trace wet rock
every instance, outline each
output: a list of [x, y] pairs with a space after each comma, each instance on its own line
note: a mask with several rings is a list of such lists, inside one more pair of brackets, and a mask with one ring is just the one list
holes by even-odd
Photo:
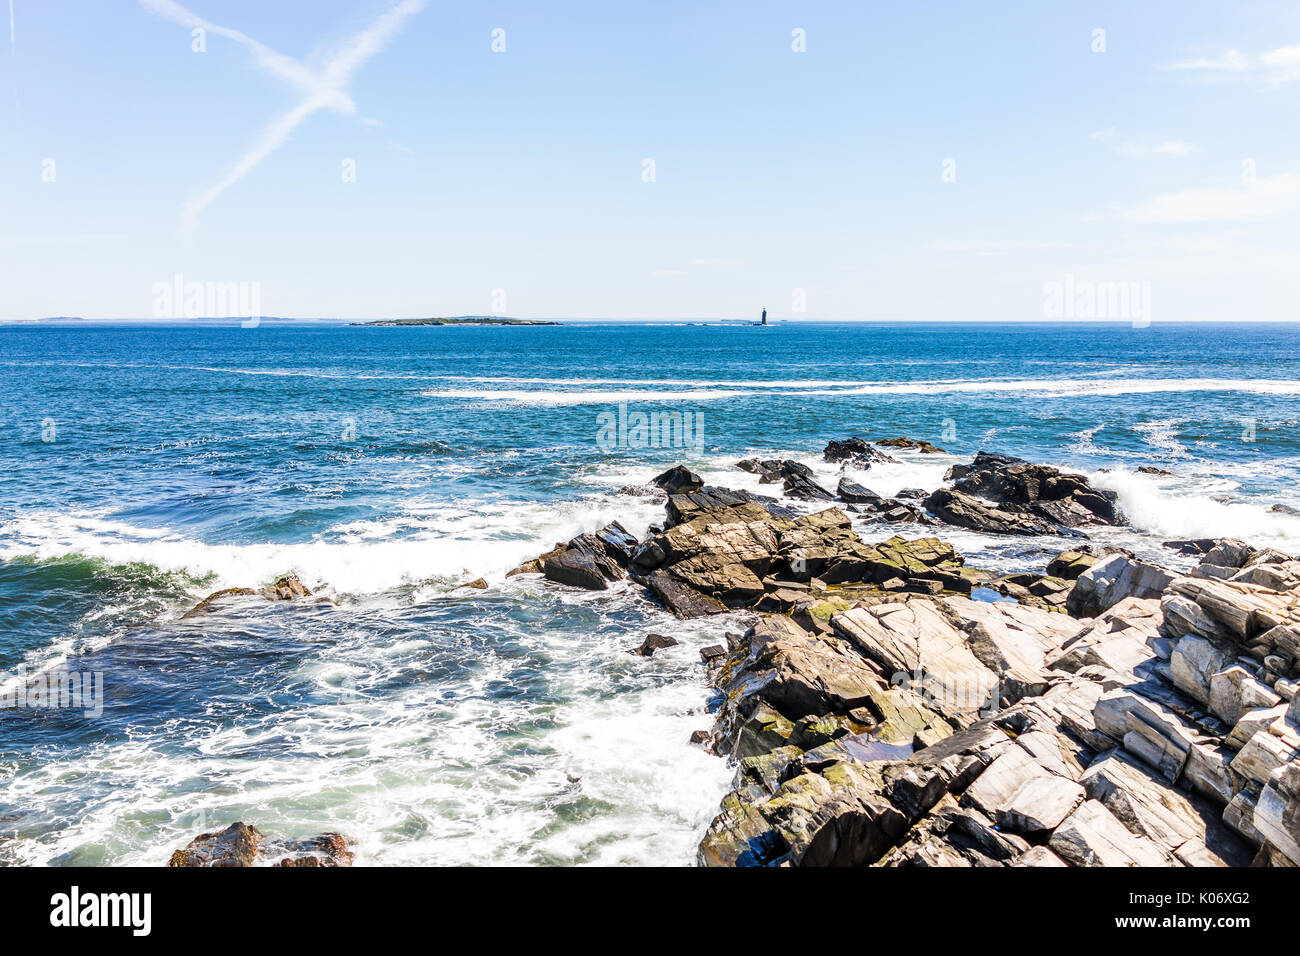
[[873, 462], [897, 463], [896, 459], [879, 450], [863, 438], [855, 437], [841, 441], [831, 440], [823, 451], [824, 461], [851, 464], [861, 469], [868, 469]]
[[947, 454], [944, 450], [924, 440], [917, 440], [904, 436], [896, 438], [879, 440], [874, 444], [881, 446], [915, 450], [925, 454]]
[[243, 867], [266, 864], [280, 866], [351, 866], [353, 856], [346, 840], [337, 833], [329, 833], [305, 840], [269, 840], [255, 827], [237, 821], [224, 830], [198, 835], [183, 849], [174, 852], [166, 865], [170, 867]]
[[810, 469], [800, 463], [788, 460], [781, 463], [781, 473], [785, 494], [792, 498], [807, 500], [821, 500], [830, 501], [835, 500], [835, 495], [817, 483]]
[[683, 466], [678, 465], [654, 477], [651, 483], [655, 486], [663, 490], [669, 495], [687, 494], [697, 491], [703, 487], [704, 483], [700, 476]]
[[484, 578], [479, 578], [459, 585], [452, 590], [457, 590], [465, 588], [480, 590], [488, 589], [489, 585]]
[[290, 601], [312, 596], [312, 592], [303, 585], [296, 575], [290, 574], [277, 579], [271, 587], [258, 589], [235, 587], [222, 589], [209, 595], [181, 616], [183, 620], [208, 614], [219, 609], [222, 604], [233, 598], [259, 596], [270, 601]]
[[632, 648], [629, 653], [645, 657], [651, 657], [658, 650], [668, 647], [676, 646], [680, 643], [676, 639], [669, 636], [653, 633], [649, 633], [638, 647]]
[[1058, 533], [1058, 529], [1052, 524], [1039, 518], [1025, 514], [1009, 512], [981, 501], [974, 496], [950, 489], [943, 488], [935, 491], [924, 502], [925, 508], [946, 523], [973, 530], [991, 534], [1014, 535], [1041, 535]]
[[543, 573], [547, 578], [556, 582], [590, 590], [607, 590], [610, 580], [617, 580], [621, 575], [615, 564], [607, 559], [589, 552], [575, 549], [570, 549], [546, 559], [542, 567]]
[[1020, 604], [1052, 610], [1064, 611], [1073, 584], [1065, 579], [1044, 575], [1028, 573], [1018, 573], [995, 578], [986, 585], [1006, 595], [1014, 597]]
[[736, 467], [744, 471], [759, 475], [762, 483], [774, 483], [782, 480], [781, 469], [782, 461], [774, 459], [762, 460], [755, 458], [751, 458], [737, 462]]
[[564, 551], [566, 547], [565, 542], [557, 542], [552, 549], [536, 558], [526, 562], [507, 572], [506, 577], [511, 577], [527, 573], [542, 573], [542, 568], [545, 560], [550, 557], [556, 556]]
[[637, 579], [672, 613], [681, 619], [690, 619], [724, 612], [728, 609], [719, 601], [697, 590], [678, 578], [661, 568]]
[[705, 647], [700, 650], [700, 654], [702, 662], [711, 667], [719, 665], [726, 656], [727, 652], [726, 648], [721, 645], [714, 644]]
[[841, 477], [837, 486], [836, 495], [842, 500], [849, 503], [868, 504], [879, 504], [886, 500], [860, 484], [845, 477]]
[[1008, 456], [979, 452], [970, 466], [958, 465], [951, 470], [955, 491], [986, 499], [1005, 509], [1034, 515], [1052, 524], [1071, 528], [1087, 524], [1118, 524], [1123, 520], [1115, 506], [1116, 496], [1114, 492], [1093, 488], [1085, 476], [1063, 472], [1050, 466], [1033, 464]]

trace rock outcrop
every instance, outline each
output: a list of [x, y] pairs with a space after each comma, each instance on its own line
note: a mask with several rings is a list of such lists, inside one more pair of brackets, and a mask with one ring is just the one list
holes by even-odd
[[826, 462], [849, 464], [864, 470], [869, 468], [873, 462], [897, 463], [896, 459], [881, 451], [868, 441], [860, 437], [854, 437], [844, 440], [831, 440], [824, 450], [823, 457]]
[[[713, 742], [738, 765], [734, 785], [700, 845], [698, 859], [705, 865], [1064, 866], [1300, 865], [1300, 561], [1268, 551], [1215, 545], [1198, 568], [1181, 577], [1145, 565], [1124, 573], [1132, 559], [1122, 553], [1096, 563], [1115, 566], [1091, 579], [1096, 615], [1082, 619], [1018, 604], [987, 604], [956, 596], [905, 595], [893, 602], [859, 602], [831, 613], [827, 629], [794, 615], [768, 615], [735, 640], [715, 677], [719, 707]], [[1053, 562], [1058, 571], [1081, 564], [1077, 553]]]
[[224, 830], [198, 835], [183, 849], [174, 851], [166, 866], [171, 867], [244, 867], [265, 865], [284, 867], [331, 867], [352, 866], [353, 856], [348, 841], [338, 833], [326, 833], [310, 839], [298, 840], [268, 839], [255, 827], [237, 821]]
[[1116, 505], [1116, 493], [1094, 488], [1085, 476], [1063, 472], [1053, 467], [1031, 463], [1010, 456], [979, 452], [970, 465], [956, 465], [948, 472], [955, 491], [985, 499], [1001, 509], [1036, 517], [1054, 526], [1072, 528], [1092, 524], [1116, 524], [1123, 522]]
[[1116, 554], [1095, 562], [1079, 574], [1067, 600], [1067, 608], [1070, 614], [1080, 617], [1094, 617], [1128, 597], [1147, 598], [1158, 598], [1171, 583], [1175, 575], [1166, 569], [1120, 554]]

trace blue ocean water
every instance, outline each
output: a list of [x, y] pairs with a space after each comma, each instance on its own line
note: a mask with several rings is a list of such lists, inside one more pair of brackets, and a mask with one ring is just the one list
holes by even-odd
[[[948, 455], [913, 455], [853, 476], [879, 493], [938, 486], [947, 467], [984, 448], [1078, 469], [1115, 491], [1132, 527], [1101, 534], [1168, 563], [1163, 538], [1229, 534], [1300, 552], [1300, 519], [1276, 507], [1300, 507], [1300, 325], [773, 324], [568, 324], [550, 327], [143, 326], [0, 327], [0, 683], [57, 663], [103, 677], [104, 711], [0, 710], [0, 862], [158, 864], [196, 833], [240, 819], [286, 836], [340, 830], [357, 840], [359, 863], [688, 863], [731, 772], [686, 740], [710, 722], [698, 649], [738, 626], [738, 617], [677, 623], [629, 584], [592, 594], [505, 572], [555, 543], [616, 518], [640, 534], [663, 507], [635, 490], [659, 470], [683, 461], [717, 483], [760, 490], [733, 462], [750, 455], [797, 457], [835, 480], [819, 454], [829, 438], [914, 436], [943, 446]], [[179, 618], [197, 599], [222, 586], [263, 586], [291, 570], [333, 604], [250, 604], [194, 621]], [[1039, 569], [1054, 541], [998, 540], [958, 531], [944, 534], [980, 567]], [[679, 415], [692, 426], [663, 448], [602, 434], [602, 422], [653, 412]], [[626, 653], [649, 629], [674, 634], [683, 644], [645, 660]], [[483, 576], [487, 590], [456, 588]]]

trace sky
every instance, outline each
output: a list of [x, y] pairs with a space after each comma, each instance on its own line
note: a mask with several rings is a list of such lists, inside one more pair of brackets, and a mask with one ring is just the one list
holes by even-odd
[[1152, 321], [1300, 320], [1300, 3], [1266, 0], [1110, 2], [660, 2], [656, 4], [399, 0], [10, 0], [10, 42], [0, 41], [0, 320], [46, 317], [145, 318], [160, 314], [162, 286], [247, 282], [266, 316], [375, 318], [477, 314], [590, 319], [755, 318], [764, 307], [772, 319], [1024, 321], [1051, 318], [1049, 290], [1132, 289]]

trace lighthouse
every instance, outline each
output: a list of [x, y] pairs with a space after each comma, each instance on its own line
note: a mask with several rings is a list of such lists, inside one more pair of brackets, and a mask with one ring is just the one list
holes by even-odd
[[761, 323], [762, 327], [767, 325], [767, 314], [766, 309], [762, 309]]

